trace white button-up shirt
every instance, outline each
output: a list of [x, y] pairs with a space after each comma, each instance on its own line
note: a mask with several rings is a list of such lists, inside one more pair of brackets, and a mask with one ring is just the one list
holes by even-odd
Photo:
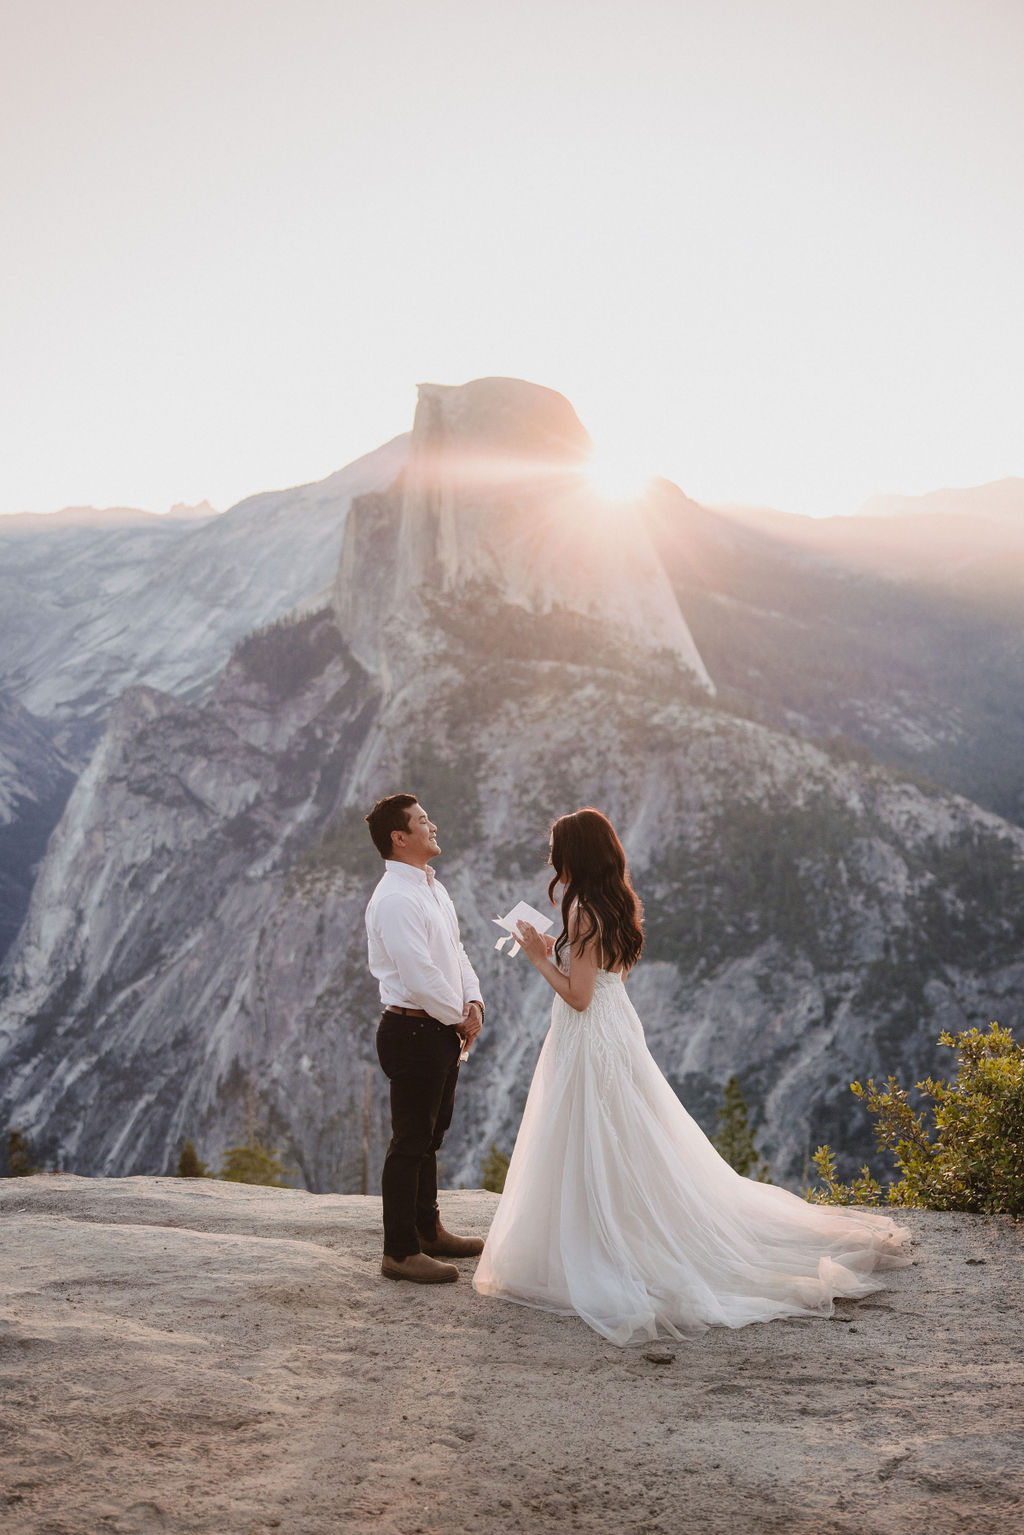
[[480, 984], [462, 945], [455, 908], [444, 887], [429, 866], [425, 871], [399, 861], [386, 859], [385, 871], [366, 908], [369, 967], [379, 983], [382, 1006], [405, 1005], [423, 1008], [434, 1019], [453, 1026], [461, 1025], [469, 1001], [482, 1001]]

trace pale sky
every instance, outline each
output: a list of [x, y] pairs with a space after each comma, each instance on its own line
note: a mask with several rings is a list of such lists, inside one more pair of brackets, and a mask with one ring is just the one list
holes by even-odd
[[319, 479], [411, 425], [416, 385], [504, 373], [564, 392], [600, 446], [708, 501], [747, 501], [815, 515], [852, 512], [874, 491], [912, 493], [1024, 474], [1024, 0], [0, 0], [0, 150], [6, 233], [0, 249], [0, 512], [52, 510], [68, 504], [167, 506], [206, 498], [222, 509], [249, 493]]

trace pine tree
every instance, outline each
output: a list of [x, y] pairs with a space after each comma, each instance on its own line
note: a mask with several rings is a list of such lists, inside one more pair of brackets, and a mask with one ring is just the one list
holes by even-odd
[[187, 1139], [181, 1152], [178, 1162], [176, 1176], [184, 1178], [193, 1178], [212, 1177], [207, 1164], [200, 1159], [191, 1140]]
[[510, 1157], [497, 1150], [496, 1144], [492, 1142], [490, 1150], [481, 1165], [481, 1189], [501, 1194], [503, 1190], [510, 1161]]
[[251, 1144], [233, 1147], [224, 1153], [223, 1165], [219, 1177], [225, 1181], [233, 1181], [247, 1184], [277, 1187], [287, 1187], [282, 1178], [285, 1170], [271, 1149], [254, 1140]]
[[746, 1177], [755, 1176], [757, 1181], [770, 1182], [768, 1164], [762, 1161], [756, 1149], [749, 1124], [748, 1110], [736, 1077], [732, 1075], [726, 1084], [724, 1102], [718, 1111], [720, 1132], [712, 1141], [719, 1153], [740, 1175]]
[[8, 1176], [13, 1177], [31, 1176], [39, 1170], [32, 1163], [31, 1145], [28, 1138], [18, 1128], [11, 1128], [8, 1135]]

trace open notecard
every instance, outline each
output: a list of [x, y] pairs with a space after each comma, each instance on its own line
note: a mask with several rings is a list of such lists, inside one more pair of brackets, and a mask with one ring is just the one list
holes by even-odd
[[513, 958], [519, 951], [521, 946], [518, 940], [517, 924], [522, 921], [528, 922], [540, 932], [545, 932], [553, 926], [553, 919], [543, 914], [524, 901], [520, 901], [502, 918], [493, 919], [496, 925], [505, 929], [505, 933], [495, 944], [495, 949], [501, 951], [512, 941], [507, 953]]

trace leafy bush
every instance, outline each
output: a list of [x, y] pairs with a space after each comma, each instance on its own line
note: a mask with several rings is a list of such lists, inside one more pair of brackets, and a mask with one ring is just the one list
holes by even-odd
[[838, 1179], [834, 1155], [829, 1146], [825, 1145], [818, 1148], [812, 1159], [817, 1172], [825, 1187], [806, 1191], [806, 1197], [812, 1203], [836, 1205], [876, 1205], [882, 1202], [883, 1192], [881, 1186], [871, 1174], [866, 1164], [862, 1167], [860, 1175], [849, 1184], [842, 1183]]
[[8, 1176], [13, 1177], [30, 1176], [40, 1170], [32, 1163], [32, 1147], [28, 1138], [19, 1128], [10, 1128], [8, 1135]]
[[285, 1169], [272, 1150], [255, 1141], [250, 1145], [235, 1146], [225, 1152], [220, 1178], [225, 1181], [234, 1181], [246, 1184], [279, 1187], [288, 1187], [283, 1181]]
[[493, 1142], [490, 1151], [484, 1158], [481, 1165], [481, 1188], [499, 1194], [503, 1192], [506, 1176], [510, 1161], [510, 1157], [499, 1151]]
[[870, 1078], [866, 1087], [855, 1081], [850, 1088], [875, 1118], [879, 1150], [890, 1150], [902, 1175], [884, 1190], [865, 1165], [859, 1178], [848, 1186], [837, 1181], [834, 1158], [828, 1146], [820, 1147], [813, 1160], [825, 1187], [807, 1194], [812, 1201], [825, 1204], [880, 1203], [883, 1198], [891, 1205], [992, 1214], [1024, 1215], [1024, 1050], [1009, 1031], [993, 1021], [986, 1035], [975, 1029], [953, 1035], [943, 1030], [938, 1043], [957, 1050], [958, 1072], [954, 1083], [929, 1079], [916, 1085], [919, 1093], [932, 1101], [932, 1127], [926, 1125], [926, 1111], [914, 1112], [907, 1092], [890, 1076], [883, 1090]]

